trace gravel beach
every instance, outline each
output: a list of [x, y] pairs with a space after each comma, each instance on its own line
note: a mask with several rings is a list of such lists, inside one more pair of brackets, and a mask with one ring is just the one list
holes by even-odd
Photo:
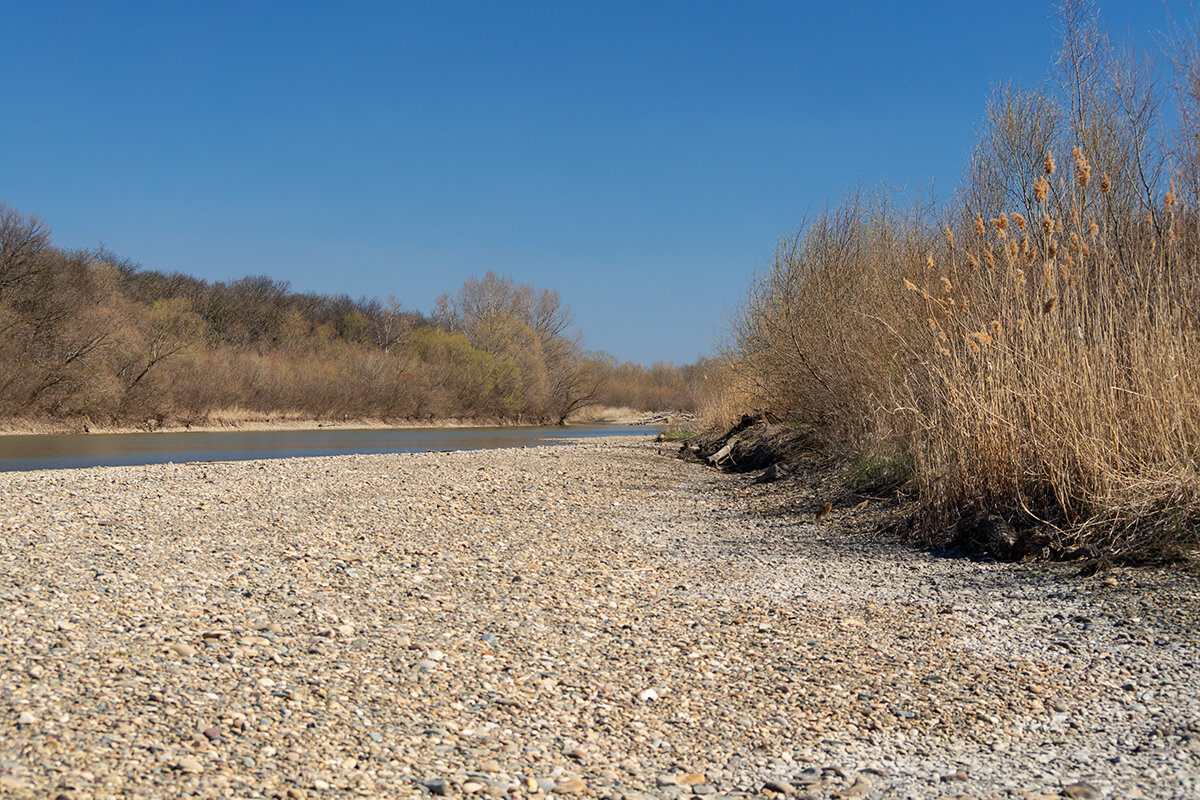
[[1080, 578], [1078, 564], [999, 564], [935, 556], [870, 535], [849, 510], [813, 521], [812, 502], [787, 481], [763, 486], [674, 458], [647, 437], [590, 440], [569, 447], [0, 473], [0, 797], [490, 797], [579, 796], [636, 800], [689, 797], [1200, 797], [1200, 578], [1186, 570], [1115, 569]]

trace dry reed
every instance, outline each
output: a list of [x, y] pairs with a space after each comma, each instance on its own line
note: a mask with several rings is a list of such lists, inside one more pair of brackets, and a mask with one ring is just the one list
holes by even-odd
[[[992, 108], [962, 196], [936, 223], [926, 211], [855, 195], [779, 245], [774, 262], [752, 288], [735, 330], [736, 348], [730, 362], [744, 406], [811, 425], [837, 450], [866, 449], [912, 465], [924, 530], [932, 539], [970, 508], [1041, 522], [1051, 551], [1126, 554], [1173, 542], [1200, 541], [1200, 221], [1162, 167], [1168, 155], [1158, 151], [1125, 86], [1095, 84], [1063, 99], [1005, 90]], [[1184, 164], [1178, 171], [1190, 199], [1198, 164]], [[1104, 65], [1073, 64], [1069, 68], [1104, 75]], [[1180, 139], [1200, 140], [1191, 128]]]

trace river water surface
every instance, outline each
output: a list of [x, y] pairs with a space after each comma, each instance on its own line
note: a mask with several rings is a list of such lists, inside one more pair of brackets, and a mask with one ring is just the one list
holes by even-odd
[[483, 449], [560, 444], [566, 438], [589, 438], [618, 435], [649, 435], [659, 429], [645, 426], [596, 425], [592, 426], [542, 427], [368, 429], [290, 430], [219, 432], [170, 432], [118, 434], [48, 434], [0, 436], [0, 471], [15, 471], [209, 461], [233, 461], [293, 457]]

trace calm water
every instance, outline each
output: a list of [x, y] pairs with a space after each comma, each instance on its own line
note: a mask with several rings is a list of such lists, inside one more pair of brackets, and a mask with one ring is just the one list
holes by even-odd
[[12, 471], [206, 461], [229, 461], [293, 457], [483, 449], [555, 444], [565, 438], [589, 438], [619, 435], [646, 435], [656, 433], [658, 428], [645, 426], [599, 425], [595, 426], [413, 429], [384, 430], [372, 429], [340, 429], [297, 431], [179, 432], [116, 434], [53, 434], [0, 436], [0, 471]]

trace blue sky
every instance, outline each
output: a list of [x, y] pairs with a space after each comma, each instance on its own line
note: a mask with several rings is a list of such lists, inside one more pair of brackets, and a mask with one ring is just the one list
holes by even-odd
[[[764, 267], [775, 242], [812, 213], [860, 183], [912, 194], [954, 191], [991, 87], [1004, 80], [1034, 85], [1046, 76], [1058, 45], [1050, 4], [1039, 2], [460, 2], [59, 2], [7, 3], [0, 35], [0, 67], [7, 78], [0, 142], [0, 201], [46, 220], [63, 248], [105, 247], [144, 266], [221, 281], [264, 272], [302, 291], [399, 298], [410, 309], [430, 311], [438, 295], [489, 269], [559, 291], [591, 346], [624, 360], [689, 362], [712, 351], [754, 273]], [[1163, 7], [1150, 1], [1099, 4], [1112, 36], [1155, 48], [1154, 33], [1167, 27]]]

